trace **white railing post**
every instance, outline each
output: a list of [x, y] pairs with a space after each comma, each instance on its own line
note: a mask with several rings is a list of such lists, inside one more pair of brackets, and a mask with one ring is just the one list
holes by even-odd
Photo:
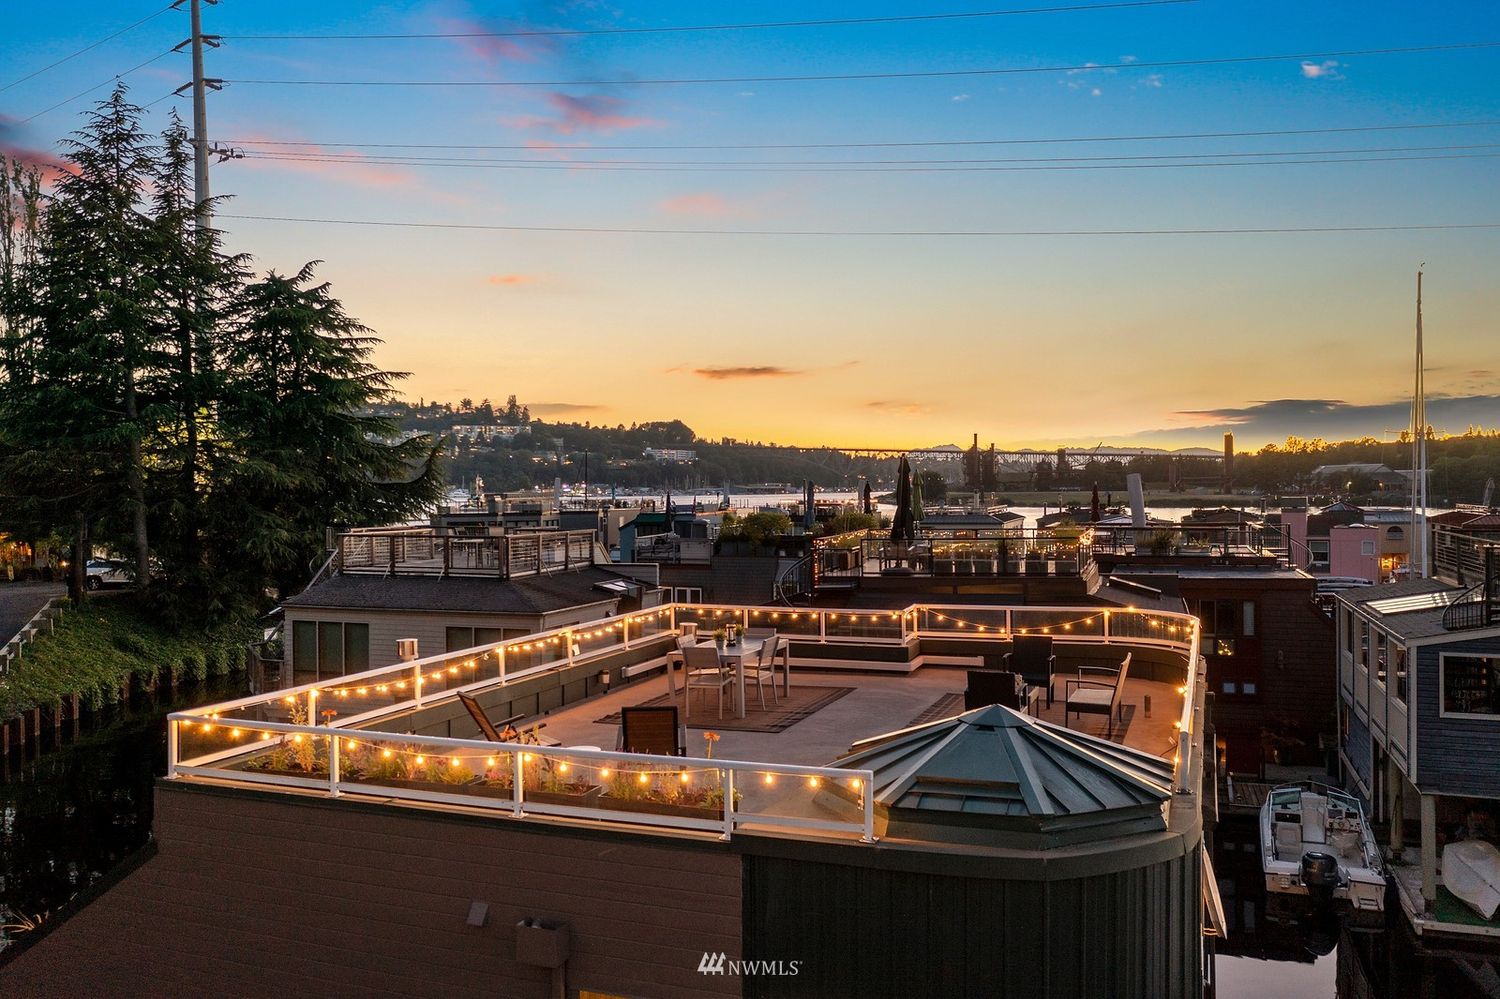
[[512, 751], [513, 799], [512, 814], [515, 818], [524, 816], [524, 759], [522, 751]]
[[423, 686], [424, 678], [423, 669], [420, 665], [415, 668], [414, 697], [416, 707], [421, 709], [423, 702]]
[[1013, 612], [1009, 609], [1004, 610], [1004, 624], [1006, 636], [1013, 639], [1014, 635], [1014, 627]]
[[734, 771], [731, 767], [720, 770], [723, 792], [724, 814], [723, 829], [720, 837], [726, 841], [731, 838], [734, 827]]
[[819, 630], [819, 639], [820, 643], [826, 643], [827, 637], [827, 628], [826, 630], [827, 614], [823, 611], [817, 611]]
[[567, 651], [567, 662], [571, 667], [574, 663], [574, 632], [570, 630], [564, 632], [564, 640]]
[[1107, 645], [1111, 640], [1111, 612], [1106, 609], [1103, 613], [1103, 640]]
[[861, 778], [861, 789], [863, 793], [864, 825], [864, 831], [860, 841], [871, 844], [875, 840], [874, 829], [874, 805], [873, 782], [873, 771], [866, 771]]
[[167, 777], [171, 779], [177, 777], [177, 767], [179, 756], [179, 726], [181, 722], [177, 719], [173, 718], [169, 720], [167, 735], [168, 741], [168, 752]]
[[503, 682], [506, 677], [506, 646], [500, 646], [496, 651], [498, 666], [498, 679]]
[[318, 688], [313, 688], [308, 691], [307, 702], [307, 715], [306, 724], [314, 727], [317, 723], [317, 702]]
[[631, 621], [631, 617], [627, 614], [621, 618], [621, 641], [622, 647], [626, 650], [631, 649], [630, 640], [630, 633], [629, 629]]
[[337, 798], [341, 793], [338, 786], [340, 778], [340, 754], [339, 738], [331, 729], [327, 737], [328, 745], [329, 794]]

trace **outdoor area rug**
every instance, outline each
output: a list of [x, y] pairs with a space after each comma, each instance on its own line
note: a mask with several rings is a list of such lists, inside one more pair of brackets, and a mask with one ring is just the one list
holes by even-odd
[[953, 692], [944, 694], [909, 722], [907, 727], [913, 727], [964, 713], [964, 692]]
[[[732, 693], [725, 691], [725, 714], [721, 720], [717, 714], [717, 698], [713, 691], [696, 691], [693, 696], [691, 717], [686, 720], [687, 726], [696, 729], [766, 733], [781, 732], [851, 692], [855, 688], [806, 685], [794, 685], [790, 695], [780, 695], [779, 704], [772, 701], [769, 689], [766, 693], [766, 710], [760, 710], [758, 692], [747, 690], [747, 715], [743, 720], [734, 716], [731, 703]], [[668, 693], [642, 702], [635, 706], [656, 707], [680, 704]], [[618, 711], [596, 720], [598, 724], [620, 724], [621, 717]]]

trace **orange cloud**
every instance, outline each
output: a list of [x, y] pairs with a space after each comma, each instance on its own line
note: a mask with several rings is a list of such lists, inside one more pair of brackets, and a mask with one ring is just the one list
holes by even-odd
[[0, 158], [18, 163], [24, 167], [37, 169], [44, 183], [53, 183], [64, 173], [77, 173], [76, 167], [50, 153], [25, 146], [11, 137], [20, 129], [13, 119], [0, 114]]
[[544, 128], [559, 134], [569, 135], [585, 132], [609, 132], [657, 126], [661, 124], [658, 120], [625, 114], [625, 102], [620, 98], [604, 95], [586, 95], [578, 96], [557, 92], [547, 94], [546, 100], [554, 114], [550, 116], [525, 116], [509, 120], [509, 124], [522, 128]]
[[711, 380], [718, 380], [795, 377], [804, 374], [804, 371], [777, 366], [760, 365], [756, 366], [711, 366], [692, 369], [693, 374]]
[[420, 186], [420, 179], [408, 168], [369, 162], [364, 153], [341, 148], [330, 150], [314, 144], [292, 146], [268, 145], [257, 148], [256, 141], [269, 142], [274, 138], [281, 142], [280, 137], [258, 136], [241, 140], [247, 154], [241, 162], [253, 169], [281, 170], [323, 176], [335, 176], [342, 181], [378, 189], [413, 188]]
[[488, 275], [487, 282], [492, 285], [514, 287], [529, 285], [537, 283], [544, 279], [539, 275], [520, 273], [505, 273]]
[[691, 192], [667, 198], [658, 204], [659, 209], [668, 214], [699, 217], [723, 218], [739, 213], [721, 196], [712, 192]]
[[898, 400], [875, 400], [865, 403], [867, 408], [906, 415], [925, 415], [930, 412], [930, 408], [924, 403]]

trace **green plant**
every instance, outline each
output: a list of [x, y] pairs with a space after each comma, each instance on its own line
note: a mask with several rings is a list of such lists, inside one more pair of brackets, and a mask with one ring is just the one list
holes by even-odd
[[1172, 554], [1177, 540], [1173, 531], [1167, 530], [1162, 530], [1154, 533], [1148, 541], [1148, 548], [1153, 555], [1163, 556]]

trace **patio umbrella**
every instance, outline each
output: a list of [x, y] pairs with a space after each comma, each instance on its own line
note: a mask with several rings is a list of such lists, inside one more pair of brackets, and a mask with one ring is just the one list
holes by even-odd
[[1093, 486], [1090, 507], [1090, 523], [1097, 523], [1101, 518], [1101, 505], [1099, 491], [1096, 481]]
[[806, 480], [805, 485], [803, 520], [804, 529], [810, 531], [814, 528], [816, 521], [814, 486], [813, 480]]
[[868, 479], [864, 484], [862, 492], [863, 504], [863, 512], [867, 515], [873, 514], [875, 510], [872, 494], [872, 488]]
[[895, 491], [895, 511], [892, 518], [890, 537], [891, 542], [910, 541], [914, 539], [914, 519], [912, 515], [912, 483], [909, 464], [904, 455], [899, 461]]
[[924, 519], [925, 514], [920, 475], [912, 475], [911, 494], [912, 516], [914, 525]]

